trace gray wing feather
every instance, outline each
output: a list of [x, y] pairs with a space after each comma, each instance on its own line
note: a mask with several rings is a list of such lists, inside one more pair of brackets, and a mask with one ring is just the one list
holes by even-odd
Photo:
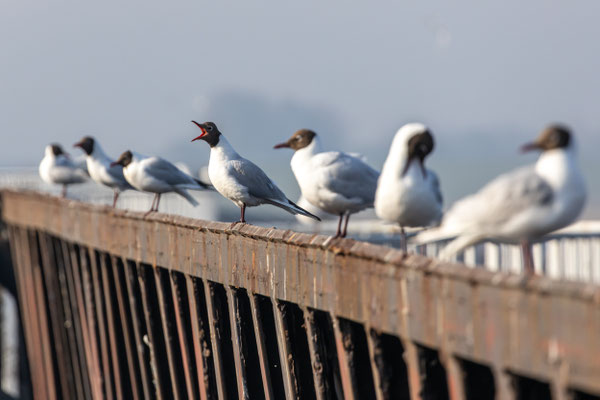
[[358, 197], [367, 202], [373, 202], [379, 176], [379, 172], [374, 169], [360, 159], [356, 158], [344, 153], [338, 152], [327, 152], [327, 157], [321, 165], [328, 168], [323, 169], [326, 175], [321, 181], [326, 188], [349, 199]]
[[246, 159], [240, 159], [229, 162], [230, 172], [240, 184], [248, 188], [248, 193], [255, 197], [265, 199], [273, 199], [283, 201], [288, 201], [285, 195], [265, 173], [260, 168], [250, 161]]
[[430, 170], [427, 170], [427, 174], [431, 176], [431, 186], [434, 192], [436, 197], [440, 204], [443, 204], [443, 196], [441, 191], [439, 179], [436, 173]]
[[194, 179], [194, 178], [186, 174], [180, 170], [170, 162], [158, 157], [154, 157], [148, 164], [147, 172], [154, 177], [171, 185], [191, 185], [198, 186], [198, 184]]
[[479, 225], [484, 226], [504, 221], [533, 207], [546, 206], [552, 203], [554, 196], [552, 188], [542, 177], [538, 175], [532, 167], [524, 167], [508, 173], [501, 175], [482, 188], [479, 192], [460, 201], [448, 211], [447, 215], [449, 220], [459, 219], [465, 221], [470, 220]]

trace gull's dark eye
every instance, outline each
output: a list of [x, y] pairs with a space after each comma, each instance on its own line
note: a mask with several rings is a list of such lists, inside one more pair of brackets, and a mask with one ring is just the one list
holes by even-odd
[[212, 131], [213, 127], [212, 129], [212, 126], [209, 125], [207, 128], [208, 131]]

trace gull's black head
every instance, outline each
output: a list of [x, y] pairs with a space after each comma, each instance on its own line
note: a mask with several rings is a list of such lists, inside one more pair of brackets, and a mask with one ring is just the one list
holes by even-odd
[[50, 145], [52, 152], [54, 155], [55, 156], [63, 155], [67, 154], [65, 153], [60, 145], [55, 143]]
[[545, 151], [564, 148], [568, 148], [572, 142], [571, 137], [571, 133], [569, 129], [563, 125], [557, 124], [553, 124], [543, 130], [534, 142], [522, 146], [522, 151], [540, 150]]
[[218, 129], [215, 123], [209, 122], [199, 123], [195, 121], [191, 121], [202, 130], [202, 134], [193, 139], [192, 138], [192, 142], [196, 140], [203, 140], [207, 142], [211, 148], [217, 145], [220, 139], [221, 133]]
[[285, 142], [275, 145], [274, 148], [290, 148], [294, 150], [299, 150], [308, 146], [311, 144], [316, 135], [314, 131], [307, 129], [302, 129], [297, 131]]
[[120, 156], [115, 162], [111, 163], [111, 166], [120, 165], [125, 168], [126, 167], [131, 163], [133, 159], [133, 155], [131, 151], [128, 150], [121, 154]]
[[83, 138], [78, 142], [74, 144], [74, 147], [79, 147], [88, 155], [92, 154], [92, 153], [94, 149], [95, 142], [94, 138], [93, 138], [89, 136], [86, 136]]
[[414, 132], [408, 137], [407, 144], [407, 151], [408, 151], [406, 164], [402, 173], [403, 177], [407, 172], [412, 160], [419, 160], [424, 177], [426, 176], [426, 171], [424, 165], [424, 159], [434, 150], [434, 141], [433, 136], [426, 126], [419, 124], [412, 125], [408, 127], [415, 129]]

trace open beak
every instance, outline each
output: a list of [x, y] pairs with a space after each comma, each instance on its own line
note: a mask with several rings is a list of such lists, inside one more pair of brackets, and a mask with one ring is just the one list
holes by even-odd
[[282, 143], [277, 144], [272, 148], [276, 149], [283, 148], [290, 148], [290, 144], [289, 146], [288, 142], [284, 142]]
[[539, 150], [540, 149], [540, 145], [536, 142], [530, 142], [532, 143], [528, 143], [522, 146], [520, 150], [523, 153], [535, 150]]
[[203, 138], [205, 135], [206, 137], [207, 132], [203, 125], [197, 122], [192, 120], [191, 122], [193, 123], [201, 129], [202, 133], [202, 134], [193, 139], [192, 138], [192, 142]]

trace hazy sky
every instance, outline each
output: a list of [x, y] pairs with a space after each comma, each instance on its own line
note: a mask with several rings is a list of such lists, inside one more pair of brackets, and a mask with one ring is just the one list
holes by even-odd
[[600, 184], [595, 176], [600, 167], [596, 151], [600, 144], [600, 30], [598, 1], [459, 1], [449, 2], [389, 1], [352, 4], [343, 1], [315, 2], [254, 1], [241, 4], [192, 1], [53, 1], [1, 0], [0, 5], [0, 130], [4, 138], [0, 153], [0, 165], [36, 165], [49, 141], [71, 144], [85, 134], [95, 135], [114, 156], [128, 148], [187, 162], [197, 168], [208, 160], [208, 146], [188, 141], [199, 133], [189, 120], [214, 120], [240, 153], [256, 161], [290, 192], [296, 190], [289, 167], [290, 152], [270, 150], [272, 146], [304, 127], [316, 129], [328, 147], [366, 153], [372, 165], [380, 169], [393, 134], [404, 123], [418, 119], [430, 125], [438, 144], [430, 162], [437, 169], [449, 201], [474, 190], [497, 173], [535, 159], [515, 153], [520, 144], [533, 138], [547, 122], [563, 121], [575, 129], [591, 191], [589, 216], [600, 217]]

